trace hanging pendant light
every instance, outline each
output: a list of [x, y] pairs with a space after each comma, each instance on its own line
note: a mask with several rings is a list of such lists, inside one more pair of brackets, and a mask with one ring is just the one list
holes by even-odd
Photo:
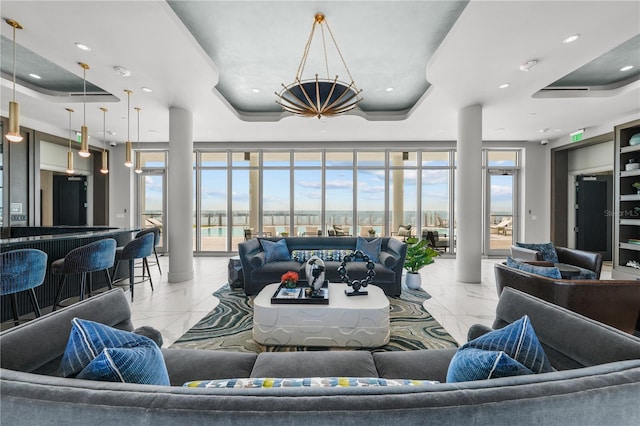
[[17, 22], [11, 19], [6, 19], [6, 22], [13, 27], [13, 99], [9, 104], [9, 127], [8, 131], [5, 135], [6, 139], [11, 142], [22, 142], [23, 138], [20, 133], [19, 116], [19, 105], [16, 101], [16, 47], [16, 29], [22, 29], [23, 27]]
[[88, 129], [86, 125], [86, 71], [90, 67], [86, 64], [81, 62], [78, 63], [83, 70], [83, 124], [81, 128], [81, 148], [78, 154], [82, 157], [88, 157], [91, 155], [88, 148]]
[[106, 115], [107, 109], [103, 107], [99, 108], [103, 113], [103, 142], [102, 161], [102, 165], [100, 171], [103, 174], [109, 174], [108, 163], [108, 153], [106, 150]]
[[140, 139], [140, 114], [141, 108], [137, 107], [133, 108], [137, 111], [137, 147], [136, 152], [135, 167], [134, 171], [138, 174], [142, 173], [141, 160], [140, 145], [139, 147]]
[[125, 163], [124, 163], [126, 167], [133, 167], [132, 156], [132, 144], [130, 140], [130, 97], [133, 91], [129, 90], [124, 90], [127, 94], [127, 137], [126, 144], [125, 159]]
[[[282, 84], [283, 89], [278, 93], [276, 102], [286, 111], [295, 115], [320, 118], [324, 116], [333, 116], [343, 114], [356, 108], [361, 101], [360, 95], [361, 91], [357, 88], [331, 30], [323, 14], [317, 13], [314, 18], [312, 28], [308, 39], [293, 83], [286, 85]], [[326, 74], [326, 78], [319, 77], [317, 72], [314, 78], [303, 79], [304, 70], [317, 25], [319, 25], [322, 33], [322, 42]], [[325, 25], [339, 57], [351, 82], [348, 84], [338, 80], [337, 74], [334, 78], [330, 78], [324, 29]]]
[[72, 135], [73, 131], [71, 127], [71, 115], [74, 111], [73, 109], [69, 108], [65, 108], [69, 113], [69, 149], [67, 155], [67, 168], [66, 172], [69, 174], [74, 174], [73, 155], [71, 144]]

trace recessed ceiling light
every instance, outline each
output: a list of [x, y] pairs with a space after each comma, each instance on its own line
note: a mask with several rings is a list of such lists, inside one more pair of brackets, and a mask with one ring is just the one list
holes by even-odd
[[509, 87], [511, 85], [508, 83], [503, 83], [505, 84], [500, 84], [502, 85], [498, 86], [501, 90], [502, 89]]
[[530, 60], [520, 65], [519, 69], [522, 71], [527, 72], [531, 70], [538, 62], [537, 60]]
[[574, 34], [564, 39], [563, 42], [565, 44], [571, 43], [575, 41], [579, 38], [580, 38], [580, 34]]
[[387, 92], [391, 92], [395, 89], [393, 87], [389, 87], [384, 90]]
[[145, 92], [150, 93], [153, 91], [151, 88], [145, 87], [141, 87], [141, 90]]
[[80, 43], [75, 43], [75, 46], [82, 50], [87, 51], [91, 51], [91, 48], [84, 44]]
[[36, 74], [33, 73], [29, 74], [29, 76], [35, 79], [41, 79], [41, 76], [40, 76]]
[[623, 67], [619, 70], [623, 72], [626, 71], [627, 71], [635, 67], [632, 65], [628, 65]]
[[545, 133], [549, 131], [549, 129], [547, 128], [543, 129], [540, 129], [539, 132], [541, 133]]
[[260, 91], [260, 89], [258, 88], [253, 88], [252, 91], [254, 93], [259, 93]]

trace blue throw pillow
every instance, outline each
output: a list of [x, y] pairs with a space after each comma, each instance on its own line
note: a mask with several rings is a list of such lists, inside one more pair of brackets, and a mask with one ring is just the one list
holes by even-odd
[[[169, 385], [169, 378], [161, 351], [151, 339], [137, 334], [113, 328], [103, 324], [77, 318], [73, 318], [70, 336], [61, 363], [59, 370], [61, 376], [66, 377], [73, 376], [77, 374], [79, 378], [95, 378], [96, 380], [107, 380], [106, 377], [114, 378], [118, 381], [164, 385]], [[137, 349], [134, 351], [113, 351], [116, 349]]]
[[374, 263], [378, 263], [380, 255], [382, 242], [381, 238], [376, 238], [370, 241], [358, 235], [356, 243], [356, 250], [360, 250], [370, 258]]
[[516, 242], [516, 246], [540, 252], [542, 254], [543, 260], [554, 263], [559, 263], [557, 253], [554, 246], [552, 242], [546, 243], [522, 243]]
[[532, 265], [527, 263], [516, 260], [508, 256], [506, 260], [507, 266], [524, 271], [530, 273], [543, 276], [548, 278], [557, 279], [562, 279], [560, 270], [556, 267], [545, 267], [536, 265]]
[[265, 253], [265, 263], [290, 260], [290, 255], [288, 247], [285, 238], [275, 242], [267, 240], [261, 239], [260, 242]]
[[[510, 375], [528, 374], [527, 369], [532, 373], [541, 373], [554, 371], [530, 323], [529, 317], [525, 315], [517, 321], [503, 328], [485, 334], [465, 344], [458, 349], [451, 362], [447, 374], [447, 382], [454, 382], [504, 377]], [[502, 353], [511, 359], [503, 357]]]

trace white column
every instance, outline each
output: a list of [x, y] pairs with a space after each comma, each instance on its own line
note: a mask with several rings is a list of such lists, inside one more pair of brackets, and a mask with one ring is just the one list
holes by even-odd
[[456, 251], [456, 277], [457, 281], [468, 283], [481, 283], [482, 220], [482, 105], [471, 105], [460, 110], [458, 117], [457, 166], [457, 183], [455, 187], [456, 198], [457, 234]]
[[193, 145], [193, 117], [191, 112], [180, 108], [172, 107], [170, 111], [170, 122], [168, 172], [168, 228], [169, 262], [168, 282], [182, 282], [192, 280], [194, 275], [193, 266], [193, 167], [192, 163]]

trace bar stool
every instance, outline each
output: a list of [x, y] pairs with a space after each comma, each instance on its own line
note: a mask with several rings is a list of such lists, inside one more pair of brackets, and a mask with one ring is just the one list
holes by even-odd
[[[154, 239], [153, 252], [155, 256], [155, 263], [158, 267], [160, 275], [162, 275], [162, 273], [156, 248], [160, 243], [160, 227], [153, 227], [147, 228], [141, 231], [136, 234], [135, 238], [137, 238], [148, 233], [153, 233]], [[154, 263], [149, 263], [150, 266], [154, 265]]]
[[[130, 289], [132, 303], [134, 298], [134, 285], [149, 281], [153, 292], [153, 286], [147, 258], [153, 252], [154, 242], [154, 233], [145, 233], [142, 236], [135, 238], [122, 247], [118, 247], [116, 251], [116, 256], [117, 260], [114, 275], [116, 277], [121, 260], [129, 260], [129, 276], [114, 280], [114, 284], [118, 285], [128, 278]], [[136, 259], [142, 259], [142, 279], [136, 282], [134, 278], [140, 278], [135, 276], [134, 269]], [[148, 274], [148, 279], [145, 275], [145, 269]]]
[[62, 275], [55, 298], [53, 309], [54, 312], [60, 304], [60, 300], [69, 275], [82, 273], [79, 300], [83, 300], [88, 276], [88, 293], [90, 297], [92, 292], [92, 280], [91, 273], [94, 272], [104, 270], [108, 281], [109, 290], [112, 288], [112, 281], [109, 270], [114, 265], [116, 249], [116, 239], [108, 238], [93, 242], [83, 246], [71, 250], [64, 258], [54, 261], [51, 266], [52, 273]]
[[19, 249], [6, 252], [0, 254], [0, 295], [11, 295], [11, 306], [15, 325], [19, 325], [19, 313], [17, 303], [17, 293], [24, 291], [28, 291], [31, 303], [34, 311], [35, 317], [40, 317], [41, 313], [34, 288], [43, 284], [46, 271], [47, 253], [36, 249]]

